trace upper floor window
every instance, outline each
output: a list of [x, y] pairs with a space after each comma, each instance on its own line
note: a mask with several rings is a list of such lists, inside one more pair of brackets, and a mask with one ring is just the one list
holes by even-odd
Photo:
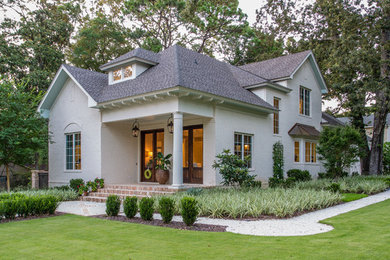
[[120, 81], [122, 80], [131, 78], [133, 75], [133, 66], [131, 65], [127, 65], [129, 66], [123, 67], [113, 71], [112, 74], [112, 81], [115, 82]]
[[81, 170], [81, 133], [69, 133], [71, 134], [66, 134], [66, 170]]
[[310, 116], [310, 90], [303, 87], [300, 87], [299, 100], [299, 113], [303, 115]]
[[[279, 134], [279, 111], [275, 111], [274, 113], [273, 124], [273, 133], [275, 134]], [[278, 109], [280, 108], [280, 99], [275, 97], [274, 98], [273, 103], [275, 108]]]
[[248, 164], [248, 168], [252, 168], [252, 153], [253, 137], [252, 135], [236, 133], [234, 135], [234, 154], [238, 156], [239, 158], [243, 160], [248, 156], [249, 156]]

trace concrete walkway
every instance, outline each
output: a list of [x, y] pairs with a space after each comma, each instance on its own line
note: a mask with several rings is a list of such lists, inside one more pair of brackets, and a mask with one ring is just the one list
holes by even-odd
[[[358, 200], [305, 214], [300, 216], [287, 219], [259, 220], [253, 221], [238, 220], [218, 219], [203, 217], [198, 218], [196, 223], [228, 226], [226, 231], [240, 234], [244, 234], [260, 236], [298, 236], [318, 234], [330, 231], [334, 227], [317, 222], [325, 219], [354, 210], [373, 204], [390, 199], [390, 190]], [[105, 214], [105, 203], [100, 203], [77, 201], [72, 201], [68, 202], [62, 202], [56, 211], [85, 216]], [[173, 221], [182, 221], [181, 216], [174, 216]], [[154, 214], [154, 219], [161, 219], [160, 214]]]

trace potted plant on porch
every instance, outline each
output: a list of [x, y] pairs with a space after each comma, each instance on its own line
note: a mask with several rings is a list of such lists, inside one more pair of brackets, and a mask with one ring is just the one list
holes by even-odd
[[171, 167], [171, 163], [170, 159], [172, 156], [172, 154], [167, 154], [169, 155], [165, 156], [162, 154], [164, 153], [158, 152], [156, 159], [155, 157], [156, 165], [156, 178], [159, 184], [166, 184], [169, 179], [169, 170]]

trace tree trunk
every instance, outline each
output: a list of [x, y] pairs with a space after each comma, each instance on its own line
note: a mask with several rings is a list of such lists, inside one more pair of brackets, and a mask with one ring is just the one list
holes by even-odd
[[8, 164], [4, 166], [6, 167], [7, 184], [7, 191], [10, 192], [10, 179], [9, 168]]
[[386, 122], [386, 118], [389, 111], [390, 99], [390, 88], [389, 84], [390, 80], [390, 71], [389, 67], [390, 53], [389, 49], [390, 35], [390, 28], [387, 23], [390, 21], [390, 9], [385, 3], [382, 7], [383, 13], [383, 23], [381, 27], [381, 61], [380, 70], [382, 82], [380, 84], [379, 88], [376, 92], [376, 111], [374, 115], [373, 135], [370, 156], [370, 174], [377, 174], [382, 172], [383, 150], [383, 138], [384, 130]]
[[360, 162], [361, 174], [364, 175], [368, 175], [369, 171], [369, 162], [370, 158], [369, 153], [370, 153], [364, 122], [363, 118], [364, 114], [360, 111], [357, 116], [352, 116], [352, 122], [351, 122], [353, 127], [358, 130], [361, 136], [362, 140], [364, 144], [361, 148], [360, 146], [360, 151], [362, 155], [360, 158]]

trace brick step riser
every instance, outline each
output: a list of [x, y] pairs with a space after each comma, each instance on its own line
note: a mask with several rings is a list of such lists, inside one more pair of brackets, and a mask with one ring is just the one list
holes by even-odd
[[105, 189], [112, 190], [131, 190], [150, 191], [154, 191], [171, 192], [175, 192], [185, 190], [187, 189], [175, 189], [163, 187], [153, 187], [145, 186], [147, 187], [137, 186], [106, 186], [102, 189], [98, 189], [101, 190], [107, 190]]
[[146, 190], [125, 190], [107, 189], [102, 189], [93, 193], [111, 194], [131, 194], [144, 193], [146, 192], [151, 193], [168, 194], [173, 194], [176, 192], [170, 191], [164, 191]]
[[115, 193], [90, 193], [89, 195], [93, 197], [107, 197], [111, 195], [126, 196], [139, 196], [137, 195], [145, 196], [162, 195], [168, 195], [173, 194], [175, 193], [170, 193], [152, 192], [135, 191], [133, 192], [119, 193], [113, 192]]

